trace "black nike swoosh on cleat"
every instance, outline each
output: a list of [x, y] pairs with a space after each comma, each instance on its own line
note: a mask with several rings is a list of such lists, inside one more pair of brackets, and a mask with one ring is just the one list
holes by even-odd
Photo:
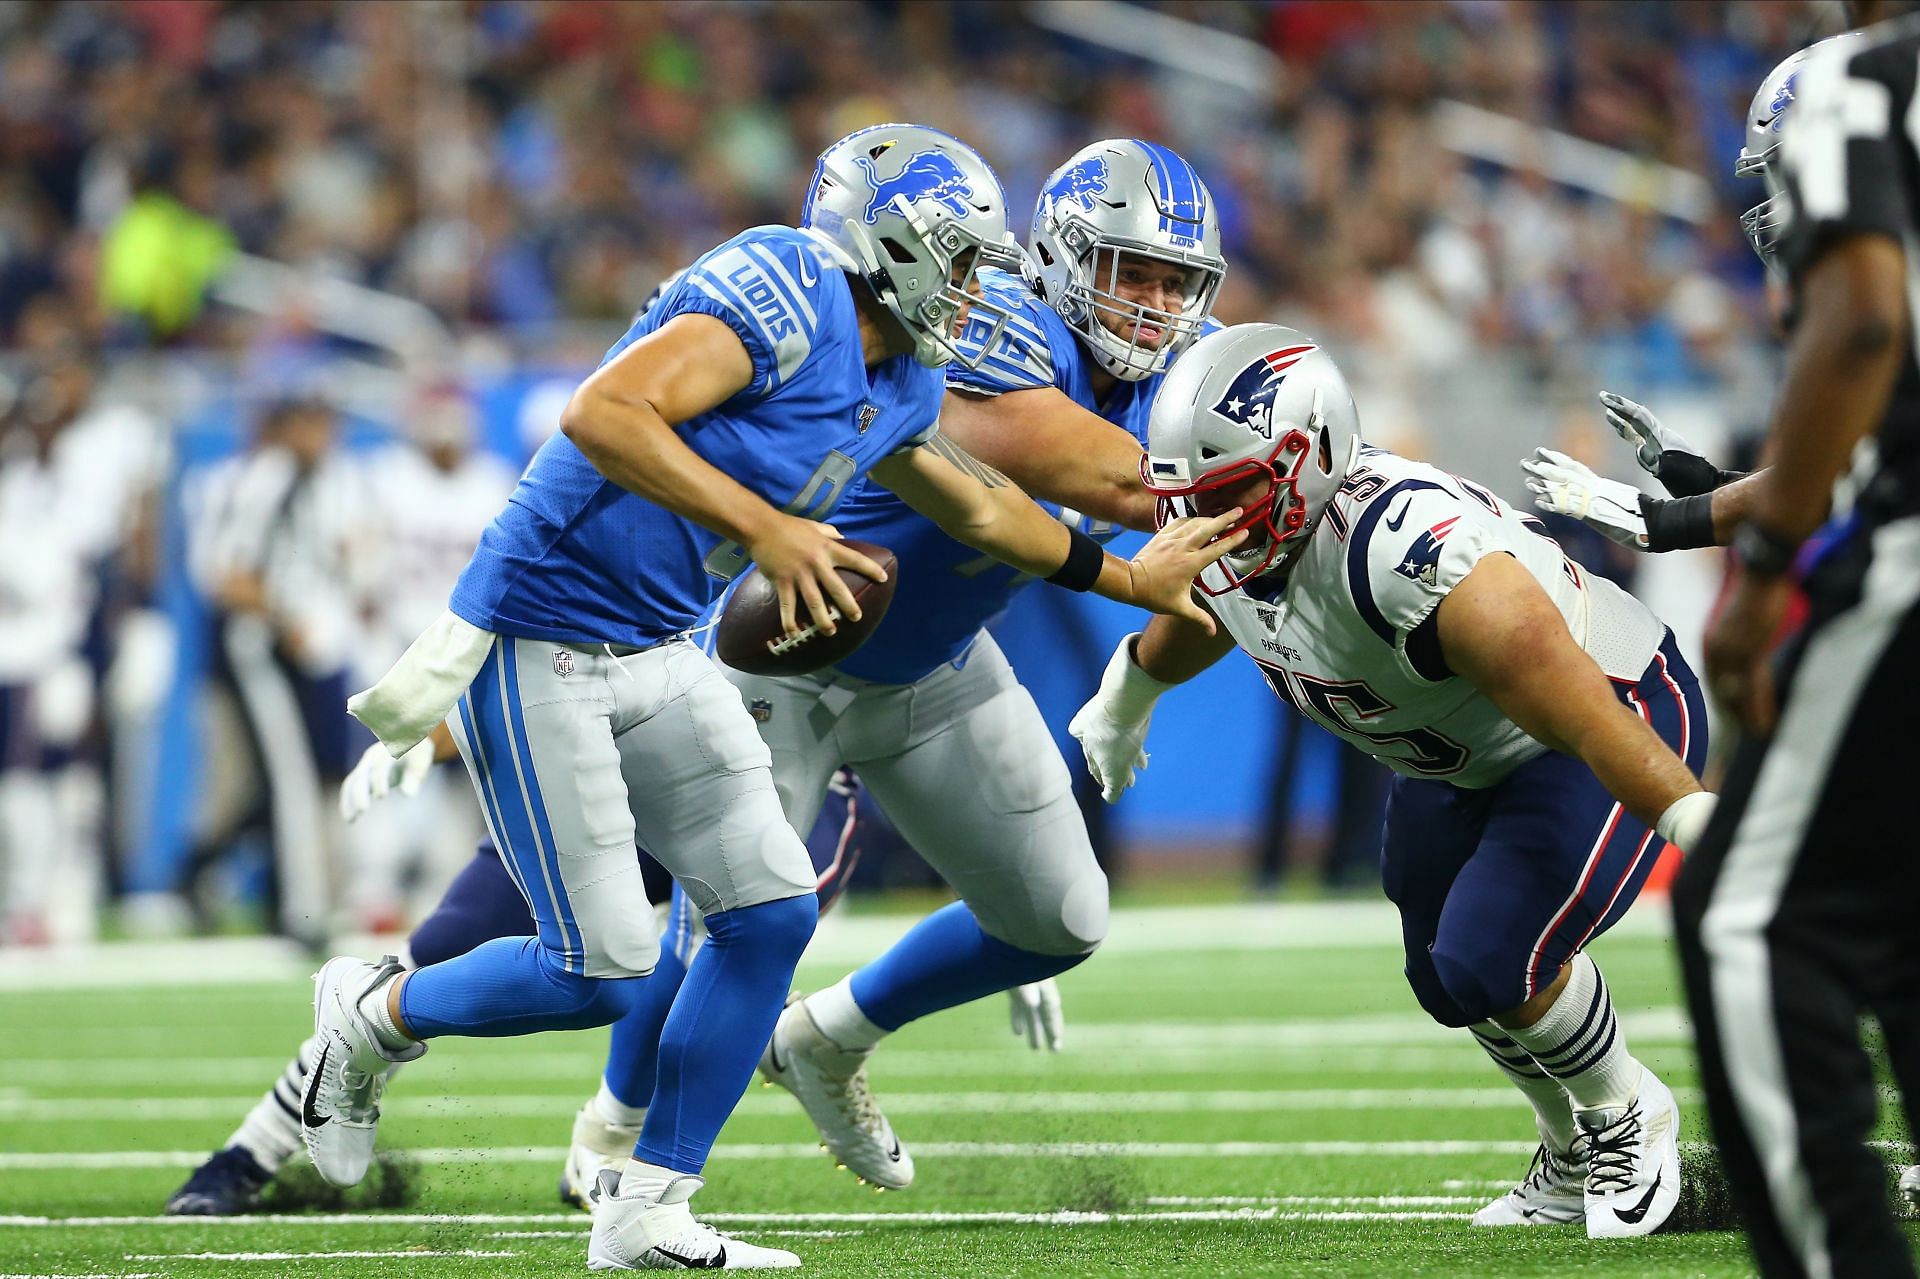
[[1660, 1186], [1664, 1173], [1657, 1174], [1654, 1182], [1636, 1205], [1627, 1209], [1616, 1208], [1613, 1210], [1617, 1218], [1625, 1224], [1634, 1225], [1640, 1223], [1649, 1211], [1652, 1201]]
[[902, 1149], [897, 1137], [897, 1134], [891, 1138], [891, 1147], [888, 1153], [889, 1159], [893, 1162], [898, 1163], [902, 1156]]
[[328, 1054], [332, 1044], [325, 1044], [322, 1049], [302, 1097], [302, 1120], [306, 1127], [314, 1129], [320, 1128], [330, 1121], [330, 1117], [320, 1115], [314, 1107], [324, 1074]]
[[788, 1069], [788, 1065], [782, 1062], [778, 1054], [777, 1037], [769, 1041], [768, 1050], [768, 1058], [775, 1074], [785, 1074]]
[[678, 1254], [656, 1244], [653, 1251], [686, 1269], [718, 1269], [726, 1267], [726, 1252], [724, 1246], [720, 1247], [716, 1253], [711, 1256], [703, 1258], [691, 1258]]

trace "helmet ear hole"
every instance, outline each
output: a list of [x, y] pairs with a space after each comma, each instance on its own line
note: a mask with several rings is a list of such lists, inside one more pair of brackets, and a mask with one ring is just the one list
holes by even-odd
[[1333, 475], [1333, 463], [1330, 437], [1331, 433], [1323, 428], [1318, 435], [1318, 445], [1316, 450], [1317, 462], [1322, 473], [1329, 476]]
[[1202, 445], [1199, 451], [1200, 460], [1209, 460], [1221, 456], [1220, 451], [1209, 446]]
[[894, 263], [905, 265], [911, 265], [915, 263], [916, 259], [909, 249], [892, 237], [882, 237], [880, 242]]

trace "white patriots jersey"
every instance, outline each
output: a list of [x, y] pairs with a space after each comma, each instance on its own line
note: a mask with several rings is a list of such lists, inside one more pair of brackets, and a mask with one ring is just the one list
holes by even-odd
[[1511, 509], [1480, 487], [1436, 468], [1365, 447], [1284, 581], [1272, 575], [1210, 600], [1213, 611], [1283, 699], [1339, 737], [1402, 774], [1473, 788], [1488, 787], [1548, 749], [1506, 718], [1490, 699], [1445, 668], [1432, 618], [1441, 600], [1489, 553], [1509, 553], [1534, 576], [1558, 607], [1574, 637], [1611, 679], [1637, 681], [1656, 654], [1665, 627], [1646, 607], [1616, 586], [1573, 565], [1536, 520]]

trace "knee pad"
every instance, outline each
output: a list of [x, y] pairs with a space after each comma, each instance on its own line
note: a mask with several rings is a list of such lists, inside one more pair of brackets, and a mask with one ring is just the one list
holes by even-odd
[[1491, 953], [1486, 949], [1442, 942], [1436, 944], [1430, 954], [1438, 986], [1459, 1020], [1449, 1019], [1428, 1006], [1429, 1013], [1446, 1026], [1460, 1027], [1492, 1019], [1495, 1015], [1506, 1013], [1525, 1002], [1525, 961], [1506, 954]]
[[1405, 976], [1422, 1009], [1439, 1024], [1452, 1028], [1461, 1028], [1472, 1024], [1477, 1020], [1456, 1002], [1441, 979], [1432, 962], [1417, 964], [1410, 958], [1404, 969]]
[[727, 947], [750, 945], [769, 954], [792, 958], [796, 962], [811, 939], [818, 919], [818, 898], [810, 891], [805, 894], [707, 915], [708, 945]]

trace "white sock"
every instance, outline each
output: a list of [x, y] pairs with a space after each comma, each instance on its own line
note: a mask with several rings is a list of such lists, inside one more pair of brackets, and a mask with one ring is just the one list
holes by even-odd
[[834, 985], [806, 997], [805, 1008], [823, 1035], [842, 1050], [857, 1052], [870, 1051], [891, 1032], [876, 1025], [864, 1014], [853, 998], [850, 975]]
[[688, 1177], [688, 1174], [633, 1158], [628, 1161], [622, 1172], [618, 1192], [623, 1199], [638, 1196], [657, 1201], [672, 1182]]
[[1526, 1096], [1536, 1116], [1536, 1128], [1543, 1142], [1558, 1155], [1569, 1155], [1580, 1131], [1574, 1119], [1569, 1095], [1559, 1082], [1545, 1072], [1517, 1042], [1491, 1021], [1473, 1024], [1469, 1029], [1483, 1048], [1510, 1081]]
[[1569, 961], [1570, 977], [1559, 998], [1539, 1021], [1527, 1028], [1503, 1028], [1506, 1035], [1528, 1051], [1535, 1062], [1567, 1091], [1575, 1113], [1626, 1107], [1636, 1098], [1643, 1069], [1627, 1050], [1605, 983], [1593, 961], [1582, 952]]
[[603, 1079], [591, 1107], [605, 1123], [635, 1129], [643, 1124], [646, 1113], [646, 1106], [630, 1106], [622, 1102], [616, 1097]]
[[266, 1172], [275, 1174], [303, 1146], [299, 1116], [306, 1077], [303, 1063], [317, 1052], [317, 1042], [310, 1037], [298, 1054], [284, 1069], [272, 1088], [253, 1107], [224, 1145], [244, 1148]]
[[398, 973], [368, 989], [357, 1002], [358, 1009], [371, 1025], [381, 1046], [391, 1052], [409, 1048], [415, 1041], [400, 1031], [388, 1006], [389, 990]]

